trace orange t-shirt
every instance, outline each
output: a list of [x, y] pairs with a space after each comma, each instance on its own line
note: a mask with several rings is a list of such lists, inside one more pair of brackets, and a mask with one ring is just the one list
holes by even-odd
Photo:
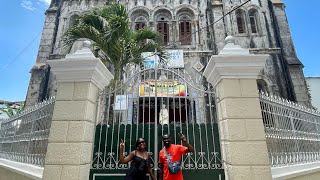
[[[165, 154], [163, 149], [162, 149], [159, 154], [160, 162], [161, 163], [163, 164], [163, 180], [183, 180], [182, 170], [180, 171], [176, 174], [170, 174], [169, 170], [168, 169], [168, 165], [167, 158]], [[188, 152], [188, 148], [184, 146], [171, 144], [172, 145], [168, 148], [166, 148], [167, 154], [171, 156], [171, 162], [173, 162], [181, 160], [181, 157], [182, 155], [187, 153]]]

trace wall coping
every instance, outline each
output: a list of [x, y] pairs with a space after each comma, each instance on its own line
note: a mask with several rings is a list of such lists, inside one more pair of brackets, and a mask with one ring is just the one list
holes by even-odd
[[110, 82], [114, 77], [106, 67], [101, 61], [100, 59], [96, 58], [90, 49], [91, 47], [91, 41], [84, 41], [82, 49], [78, 50], [72, 54], [67, 54], [64, 59], [54, 60], [50, 60], [46, 62], [51, 66], [51, 70], [56, 77], [57, 82], [93, 82], [100, 89], [104, 89]]
[[232, 36], [228, 36], [225, 40], [226, 44], [221, 52], [217, 55], [213, 55], [210, 60], [203, 74], [206, 78], [208, 82], [215, 86], [223, 79], [258, 79], [259, 74], [265, 66], [266, 61], [269, 57], [269, 55], [261, 54], [258, 55], [250, 54], [249, 49], [244, 49], [239, 46], [235, 44], [235, 40]]
[[320, 162], [314, 162], [316, 163], [311, 163], [295, 165], [288, 166], [282, 167], [272, 167], [271, 169], [272, 175], [272, 179], [275, 180], [280, 180], [292, 178], [309, 174], [315, 173], [320, 171]]
[[258, 79], [259, 74], [265, 66], [265, 63], [269, 56], [267, 55], [215, 55], [211, 57], [211, 58], [203, 74], [211, 84], [215, 86], [223, 79]]
[[16, 173], [30, 178], [33, 179], [40, 180], [42, 179], [43, 171], [44, 168], [42, 167], [32, 165], [23, 163], [16, 162], [0, 158], [0, 167], [1, 167]]

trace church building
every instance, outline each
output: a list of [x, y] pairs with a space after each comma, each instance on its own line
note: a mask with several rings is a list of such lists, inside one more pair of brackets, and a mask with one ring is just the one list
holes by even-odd
[[[212, 55], [217, 55], [225, 47], [224, 39], [228, 36], [234, 36], [236, 44], [244, 48], [249, 49], [251, 54], [270, 54], [264, 69], [260, 74], [257, 83], [257, 89], [309, 106], [310, 100], [303, 72], [303, 65], [296, 54], [285, 10], [285, 4], [280, 0], [253, 0], [249, 1], [243, 0], [118, 0], [117, 2], [125, 5], [129, 14], [131, 25], [133, 29], [149, 27], [159, 32], [164, 46], [170, 50], [183, 50], [184, 70], [194, 77], [201, 77], [207, 63]], [[81, 47], [81, 42], [76, 42], [69, 53], [63, 49], [62, 35], [73, 23], [77, 17], [94, 7], [103, 6], [109, 0], [53, 0], [45, 14], [45, 21], [37, 57], [31, 72], [31, 76], [26, 101], [26, 108], [55, 94], [57, 89], [55, 79], [46, 61], [63, 58], [66, 54], [74, 52]]]

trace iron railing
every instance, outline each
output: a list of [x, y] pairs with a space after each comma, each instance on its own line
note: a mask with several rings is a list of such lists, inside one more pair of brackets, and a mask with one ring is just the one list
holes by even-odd
[[92, 169], [121, 170], [127, 169], [130, 165], [119, 164], [119, 144], [122, 139], [126, 140], [125, 149], [125, 154], [127, 154], [135, 149], [135, 141], [140, 137], [144, 137], [148, 148], [153, 167], [158, 168], [158, 153], [164, 147], [161, 138], [161, 134], [170, 133], [173, 144], [182, 144], [177, 133], [181, 131], [186, 137], [188, 141], [195, 149], [195, 153], [189, 153], [182, 158], [185, 169], [208, 169], [215, 170], [222, 169], [221, 157], [215, 106], [214, 92], [212, 86], [203, 80], [201, 73], [193, 75], [193, 79], [187, 72], [181, 69], [174, 69], [166, 67], [161, 67], [146, 69], [139, 67], [132, 68], [131, 72], [127, 70], [127, 74], [120, 83], [120, 81], [111, 86], [99, 95], [98, 105], [98, 117], [96, 129], [94, 154], [92, 162]]
[[262, 111], [263, 121], [265, 129], [267, 143], [269, 154], [270, 162], [273, 167], [286, 166], [290, 165], [315, 162], [320, 161], [320, 113], [317, 111], [278, 97], [264, 93], [260, 93], [260, 102]]
[[47, 149], [49, 132], [51, 124], [52, 117], [54, 106], [55, 99], [56, 98], [52, 97], [47, 100], [37, 104], [34, 106], [2, 122], [0, 133], [0, 158], [2, 158], [10, 160], [34, 165], [43, 166], [46, 153]]

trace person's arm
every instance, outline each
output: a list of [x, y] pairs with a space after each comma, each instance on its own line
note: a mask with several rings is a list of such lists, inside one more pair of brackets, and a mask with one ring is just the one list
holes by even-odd
[[182, 142], [182, 145], [188, 148], [188, 152], [194, 152], [194, 150], [193, 146], [190, 145], [187, 141], [185, 136], [180, 132], [178, 134]]
[[127, 157], [124, 157], [123, 151], [124, 153], [124, 143], [126, 142], [121, 139], [120, 148], [120, 163], [125, 164], [132, 160], [133, 156], [134, 158], [134, 153], [132, 152], [131, 151]]
[[157, 180], [151, 168], [152, 167], [148, 167], [148, 171], [152, 179], [153, 180]]
[[163, 180], [163, 163], [159, 163], [159, 180]]
[[154, 174], [150, 165], [150, 156], [148, 152], [147, 166], [147, 169], [152, 179], [153, 180], [157, 180]]

